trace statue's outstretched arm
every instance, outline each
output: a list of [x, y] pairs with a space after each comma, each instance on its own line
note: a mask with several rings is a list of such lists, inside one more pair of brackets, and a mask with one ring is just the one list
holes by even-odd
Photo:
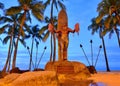
[[76, 23], [75, 26], [74, 30], [76, 31], [74, 32], [77, 32], [79, 36], [80, 27], [79, 29], [79, 23]]

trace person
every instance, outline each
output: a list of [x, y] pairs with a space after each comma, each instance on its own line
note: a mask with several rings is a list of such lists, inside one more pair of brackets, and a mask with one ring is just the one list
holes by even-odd
[[65, 24], [61, 27], [63, 28], [59, 30], [55, 30], [52, 24], [49, 24], [48, 29], [49, 31], [53, 33], [53, 32], [56, 33], [57, 33], [57, 37], [59, 42], [58, 41], [58, 46], [60, 46], [60, 51], [59, 49], [60, 53], [60, 56], [62, 61], [65, 60], [67, 60], [67, 50], [68, 52], [67, 48], [68, 50], [69, 38], [69, 33], [72, 32], [70, 33], [78, 32], [79, 34], [79, 23], [77, 23], [76, 25], [75, 23], [75, 28], [73, 31], [71, 28], [67, 27], [67, 24]]

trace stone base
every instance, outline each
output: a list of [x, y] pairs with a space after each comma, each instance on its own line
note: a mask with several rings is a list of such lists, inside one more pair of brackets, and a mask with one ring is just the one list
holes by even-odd
[[83, 63], [72, 61], [61, 61], [63, 62], [59, 61], [54, 61], [56, 62], [48, 62], [45, 67], [45, 70], [50, 71], [56, 71], [57, 75], [58, 73], [58, 78], [61, 82], [61, 78], [63, 81], [63, 79], [67, 80], [68, 79], [73, 79], [73, 78], [77, 80], [86, 79], [88, 77], [90, 77], [90, 73], [88, 69]]

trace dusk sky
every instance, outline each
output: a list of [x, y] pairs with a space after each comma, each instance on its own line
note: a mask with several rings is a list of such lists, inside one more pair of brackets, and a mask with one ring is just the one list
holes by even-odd
[[[74, 34], [70, 33], [69, 36], [69, 42], [68, 55], [68, 59], [71, 55], [72, 56], [76, 57], [71, 59], [73, 60], [77, 60], [79, 58], [84, 57], [84, 55], [81, 48], [80, 49], [80, 44], [82, 44], [85, 51], [88, 57], [91, 56], [90, 41], [92, 38], [93, 42], [93, 48], [94, 56], [95, 58], [98, 52], [99, 46], [99, 45], [103, 44], [102, 43], [101, 39], [99, 37], [99, 33], [97, 33], [93, 35], [91, 35], [91, 31], [88, 30], [88, 27], [91, 23], [91, 19], [97, 16], [98, 14], [97, 9], [97, 5], [103, 0], [65, 0], [65, 2], [64, 4], [66, 5], [68, 18], [68, 23], [70, 28], [74, 29], [74, 25], [77, 23], [81, 24], [80, 25], [80, 31], [78, 36], [75, 32]], [[109, 39], [108, 33], [105, 37], [106, 51], [107, 49], [108, 60], [109, 58], [113, 58], [118, 59], [116, 58], [120, 57], [120, 49], [118, 45], [118, 43], [116, 38], [116, 34], [113, 34], [111, 39]], [[42, 53], [44, 46], [48, 46], [47, 47], [46, 53], [50, 54], [50, 39], [48, 39], [45, 43], [41, 42], [40, 41], [39, 50], [40, 50], [39, 53]], [[0, 0], [0, 2], [4, 3], [5, 7], [5, 9], [10, 7], [11, 6], [17, 6], [17, 0]], [[8, 48], [5, 44], [4, 47], [0, 42], [0, 52], [1, 56], [7, 56], [6, 55], [7, 52]], [[18, 55], [20, 55], [20, 53], [25, 52], [23, 53], [27, 52], [23, 46], [21, 44], [18, 50]], [[45, 16], [46, 15], [50, 16], [49, 12], [51, 11], [48, 8], [45, 12]], [[103, 49], [102, 49], [100, 54], [100, 58], [104, 58], [103, 55]], [[32, 25], [37, 24], [41, 24], [34, 19], [34, 23], [33, 21]], [[54, 13], [57, 17], [58, 12], [55, 11]], [[119, 60], [118, 63], [120, 66]], [[6, 53], [4, 53], [5, 51]], [[104, 62], [103, 64], [105, 64]], [[28, 44], [29, 46], [29, 43]], [[0, 58], [1, 60], [1, 57]]]

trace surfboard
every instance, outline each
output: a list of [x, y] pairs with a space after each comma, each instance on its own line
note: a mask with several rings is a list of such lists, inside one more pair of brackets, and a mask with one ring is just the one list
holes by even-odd
[[66, 24], [68, 25], [68, 19], [67, 14], [65, 10], [61, 10], [58, 15], [58, 29], [57, 27], [58, 30], [62, 29], [62, 26]]
[[[59, 13], [58, 16], [58, 24], [57, 29], [60, 30], [62, 29], [62, 26], [66, 24], [68, 27], [68, 19], [66, 11], [62, 9]], [[61, 48], [60, 43], [59, 39], [60, 41], [60, 36], [58, 34], [58, 61], [62, 61], [63, 59], [63, 55], [61, 55]]]

